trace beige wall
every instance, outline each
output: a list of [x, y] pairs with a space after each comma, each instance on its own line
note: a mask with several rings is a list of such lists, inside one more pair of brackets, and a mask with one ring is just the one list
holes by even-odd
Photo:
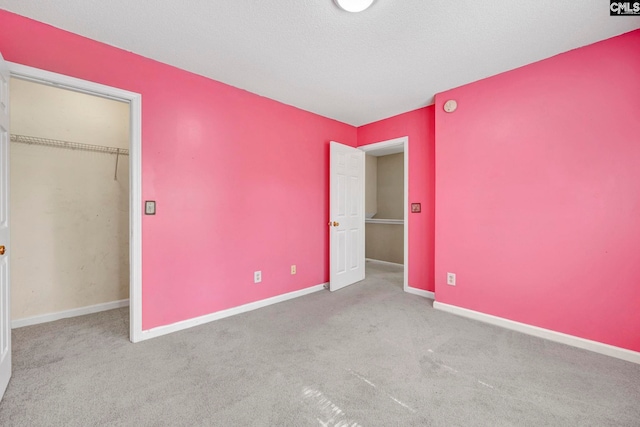
[[[379, 219], [404, 219], [404, 153], [399, 153], [385, 156], [376, 157], [376, 178], [375, 185], [370, 185], [370, 177], [367, 175], [367, 196], [371, 187], [375, 187], [377, 203], [375, 210], [377, 212], [374, 218]], [[402, 224], [379, 224], [367, 223], [365, 227], [366, 239], [365, 255], [367, 258], [402, 264], [404, 263], [404, 229]], [[369, 164], [369, 156], [367, 156], [367, 168]]]
[[[11, 211], [12, 255], [11, 259], [12, 289], [12, 319], [19, 319], [128, 298], [129, 279], [128, 228], [129, 156], [122, 156], [119, 162], [118, 179], [114, 181], [115, 155], [11, 143]], [[129, 108], [127, 104], [18, 80], [11, 79], [11, 133], [123, 148], [128, 148]]]
[[390, 155], [378, 157], [377, 174], [377, 213], [376, 218], [393, 219], [403, 219], [404, 215], [403, 205], [404, 201], [404, 153], [399, 153]]
[[404, 239], [404, 230], [402, 224], [381, 224], [365, 223], [366, 240], [365, 249], [366, 258], [383, 261], [404, 264], [404, 249], [403, 245]]
[[367, 154], [365, 157], [366, 158], [365, 171], [365, 211], [368, 218], [376, 214], [377, 212], [377, 168], [378, 158]]

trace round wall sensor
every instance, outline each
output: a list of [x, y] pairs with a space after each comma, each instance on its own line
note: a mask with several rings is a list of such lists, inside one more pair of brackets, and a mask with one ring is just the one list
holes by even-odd
[[444, 107], [444, 111], [448, 113], [450, 113], [454, 112], [457, 108], [457, 102], [454, 100], [449, 100], [445, 102]]

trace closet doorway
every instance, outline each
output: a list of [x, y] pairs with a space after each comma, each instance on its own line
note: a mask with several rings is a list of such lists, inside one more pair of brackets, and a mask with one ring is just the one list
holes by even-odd
[[129, 160], [130, 107], [127, 103], [20, 79], [11, 78], [11, 108], [10, 209], [12, 240], [11, 272], [12, 278], [11, 312], [13, 327], [39, 323], [60, 318], [127, 306], [129, 293]]
[[[141, 261], [141, 96], [135, 93], [14, 63], [8, 63], [12, 79], [9, 86], [11, 107], [11, 167], [12, 255], [11, 261], [12, 327], [22, 326], [129, 305], [129, 338], [133, 343], [142, 340]], [[24, 102], [24, 93], [43, 90], [60, 92], [50, 97], [57, 100], [86, 97], [83, 106], [58, 105], [43, 107], [41, 95]], [[96, 111], [88, 106], [101, 105]]]
[[408, 147], [408, 136], [391, 140], [359, 147], [365, 154], [365, 258], [367, 262], [390, 266], [396, 268], [401, 266], [403, 273], [403, 289], [409, 292], [408, 279]]

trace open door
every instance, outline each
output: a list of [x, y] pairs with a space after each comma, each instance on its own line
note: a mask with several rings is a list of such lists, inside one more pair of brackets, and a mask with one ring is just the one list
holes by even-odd
[[9, 155], [9, 72], [7, 64], [0, 54], [0, 400], [4, 394], [11, 376], [11, 340], [9, 284]]
[[364, 279], [365, 275], [365, 224], [364, 201], [365, 196], [364, 177], [365, 155], [361, 150], [332, 141], [330, 147], [330, 290], [334, 291]]

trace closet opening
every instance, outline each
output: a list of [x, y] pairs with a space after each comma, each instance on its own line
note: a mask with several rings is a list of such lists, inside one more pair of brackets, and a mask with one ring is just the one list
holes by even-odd
[[[141, 236], [142, 214], [141, 179], [141, 95], [136, 93], [7, 61], [11, 77], [8, 87], [9, 93], [11, 129], [9, 158], [11, 178], [9, 182], [12, 242], [9, 286], [12, 299], [11, 324], [13, 328], [128, 306], [129, 339], [134, 343], [145, 339], [142, 329], [142, 247]], [[58, 101], [80, 95], [87, 97], [83, 107], [69, 103], [45, 108], [40, 97], [32, 94], [24, 101], [22, 92], [43, 90], [58, 90], [48, 97]], [[92, 109], [88, 105], [108, 103], [122, 120], [107, 120], [111, 113]], [[79, 124], [72, 125], [69, 120], [79, 115]], [[108, 288], [100, 287], [108, 278], [112, 279]], [[72, 165], [81, 169], [72, 171]]]
[[367, 270], [372, 270], [387, 275], [395, 275], [398, 280], [392, 280], [406, 291], [408, 287], [408, 215], [407, 211], [408, 201], [408, 136], [360, 147], [365, 153], [365, 258], [367, 265]]
[[12, 241], [11, 276], [12, 280], [11, 305], [12, 327], [18, 327], [122, 307], [129, 306], [129, 189], [130, 103], [11, 77], [11, 104], [10, 209]]

